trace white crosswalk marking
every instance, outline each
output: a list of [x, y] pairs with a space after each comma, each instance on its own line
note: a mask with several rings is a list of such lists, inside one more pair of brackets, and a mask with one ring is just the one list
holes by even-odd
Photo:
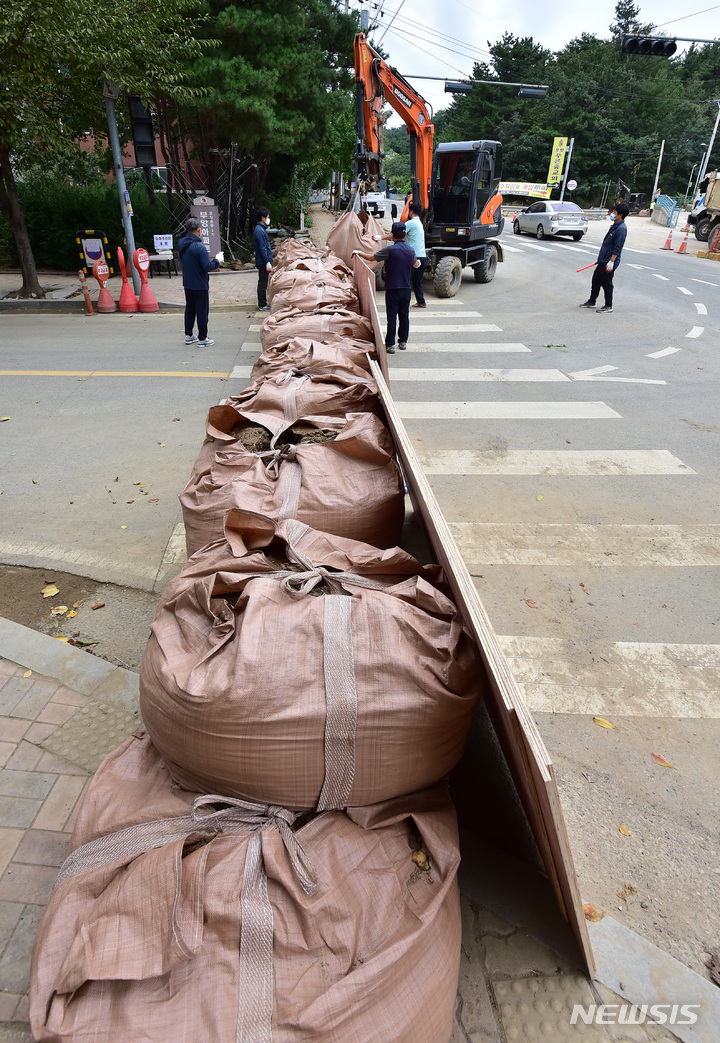
[[705, 304], [700, 302], [695, 302], [695, 306], [697, 310], [698, 314], [707, 315], [707, 309]]
[[667, 450], [511, 450], [503, 451], [431, 450], [417, 448], [417, 454], [424, 471], [429, 475], [595, 476], [680, 475], [692, 475], [696, 472]]
[[686, 338], [696, 339], [703, 333], [705, 328], [700, 326], [693, 326], [690, 331], [686, 334]]
[[693, 291], [690, 290], [682, 286], [678, 286], [677, 289], [682, 293], [686, 295], [693, 296], [694, 296]]
[[396, 366], [391, 369], [391, 382], [403, 381], [407, 382], [428, 381], [445, 382], [449, 381], [464, 382], [502, 381], [517, 382], [550, 382], [569, 381], [570, 378], [557, 369], [447, 369], [443, 368], [421, 369], [404, 368]]
[[700, 567], [720, 565], [720, 525], [591, 524], [536, 524], [451, 522], [450, 527], [469, 566], [486, 564], [539, 565], [558, 567], [604, 568], [656, 566], [667, 567]]
[[683, 349], [676, 348], [671, 346], [656, 352], [647, 354], [646, 357], [658, 359], [672, 354], [680, 351]]
[[542, 246], [536, 243], [524, 242], [524, 248], [529, 249], [533, 249], [542, 251], [547, 252], [554, 252], [553, 248]]
[[463, 324], [442, 324], [421, 322], [421, 332], [448, 333], [459, 333], [502, 332], [502, 328], [494, 324], [471, 323]]
[[[411, 307], [410, 313], [413, 324], [417, 322], [424, 324], [425, 320], [432, 318], [455, 318], [450, 312], [443, 310], [436, 310], [414, 309]], [[482, 313], [475, 311], [463, 311], [462, 318], [482, 318]], [[378, 305], [378, 314], [384, 317], [386, 313], [385, 305]]]
[[620, 418], [619, 414], [603, 402], [544, 402], [520, 401], [498, 402], [491, 401], [459, 402], [430, 401], [426, 402], [404, 401], [400, 400], [396, 402], [401, 419], [530, 419], [537, 420], [578, 419], [582, 420]]
[[508, 245], [503, 242], [502, 247], [504, 251], [511, 253], [523, 253], [523, 250], [518, 248], [514, 246]]
[[699, 283], [705, 285], [717, 288], [720, 284], [718, 284], [695, 278], [691, 279], [691, 281]]
[[657, 273], [652, 273], [654, 277], [659, 279], [663, 281], [670, 281], [668, 278]]
[[466, 343], [426, 342], [422, 343], [408, 342], [408, 353], [418, 352], [425, 353], [452, 353], [456, 352], [463, 353], [530, 353], [531, 349], [523, 344], [514, 342], [490, 342], [482, 343], [476, 342]]

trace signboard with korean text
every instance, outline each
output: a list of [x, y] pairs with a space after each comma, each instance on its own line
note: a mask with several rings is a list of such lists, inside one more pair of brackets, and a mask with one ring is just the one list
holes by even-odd
[[153, 238], [154, 248], [156, 252], [165, 251], [173, 251], [173, 238], [172, 234], [164, 234], [162, 235], [154, 235]]
[[513, 195], [547, 199], [550, 198], [551, 190], [549, 185], [525, 182], [501, 182], [498, 190], [501, 194], [513, 196]]
[[102, 230], [94, 229], [85, 229], [76, 231], [75, 239], [82, 270], [86, 275], [92, 270], [93, 264], [97, 261], [106, 261], [108, 265], [110, 278], [115, 274], [107, 237]]
[[565, 155], [568, 142], [568, 138], [563, 137], [554, 138], [547, 178], [547, 184], [551, 186], [560, 184]]
[[191, 211], [192, 216], [200, 220], [202, 233], [201, 238], [208, 250], [210, 257], [214, 257], [222, 248], [219, 223], [218, 208], [209, 197], [200, 197], [195, 199]]

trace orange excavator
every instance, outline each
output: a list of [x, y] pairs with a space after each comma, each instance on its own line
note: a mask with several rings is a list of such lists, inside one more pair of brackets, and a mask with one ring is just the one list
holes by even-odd
[[357, 128], [354, 161], [360, 198], [375, 190], [384, 175], [383, 108], [386, 101], [404, 120], [410, 137], [411, 177], [411, 196], [406, 203], [401, 219], [406, 220], [410, 199], [422, 205], [428, 261], [426, 271], [432, 274], [438, 297], [454, 297], [461, 284], [463, 267], [471, 267], [477, 282], [490, 283], [503, 256], [502, 246], [497, 239], [503, 229], [502, 198], [498, 191], [502, 167], [502, 146], [498, 141], [480, 140], [439, 144], [434, 150], [434, 128], [429, 107], [415, 89], [370, 46], [364, 33], [355, 35], [354, 46]]

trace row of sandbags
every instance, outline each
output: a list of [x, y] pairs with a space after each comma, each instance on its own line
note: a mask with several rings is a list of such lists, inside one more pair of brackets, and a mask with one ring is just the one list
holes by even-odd
[[[274, 312], [262, 326], [263, 349], [248, 389], [209, 412], [204, 443], [182, 497], [190, 558], [162, 596], [141, 670], [141, 710], [146, 728], [105, 759], [89, 787], [57, 885], [38, 932], [33, 959], [30, 1018], [36, 1040], [103, 1043], [120, 1040], [237, 1043], [377, 1043], [447, 1043], [451, 1030], [460, 948], [457, 825], [443, 777], [458, 760], [479, 696], [479, 655], [445, 589], [440, 567], [422, 565], [397, 546], [403, 518], [403, 485], [367, 361], [371, 334], [351, 292], [348, 298]], [[269, 289], [275, 301], [300, 271], [303, 300], [313, 303], [304, 275], [343, 274], [339, 258], [289, 241], [281, 249]]]

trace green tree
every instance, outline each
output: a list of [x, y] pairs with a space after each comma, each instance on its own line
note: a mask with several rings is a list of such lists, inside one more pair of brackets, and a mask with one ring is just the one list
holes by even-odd
[[101, 86], [104, 79], [111, 80], [129, 93], [139, 94], [147, 101], [159, 92], [185, 99], [203, 92], [191, 84], [188, 59], [202, 50], [196, 39], [199, 21], [194, 0], [161, 0], [153, 5], [141, 0], [56, 0], [15, 0], [4, 8], [0, 28], [0, 208], [12, 231], [23, 275], [22, 296], [43, 296], [19, 199], [16, 182], [28, 165], [52, 157], [53, 162], [78, 154], [77, 140], [87, 129], [105, 126], [105, 114]]

